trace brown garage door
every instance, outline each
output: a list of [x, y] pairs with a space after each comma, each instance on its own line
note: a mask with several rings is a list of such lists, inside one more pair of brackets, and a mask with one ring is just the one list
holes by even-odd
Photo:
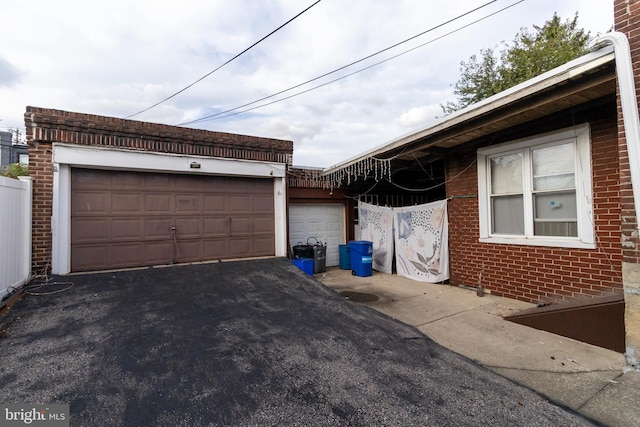
[[241, 178], [90, 170], [73, 168], [72, 173], [71, 247], [71, 271], [82, 271], [210, 260], [275, 255], [275, 247], [273, 181], [269, 179]]

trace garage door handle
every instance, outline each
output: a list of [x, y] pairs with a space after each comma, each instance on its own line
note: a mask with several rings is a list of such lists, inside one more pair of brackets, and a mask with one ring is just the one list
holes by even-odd
[[175, 262], [177, 263], [180, 257], [179, 246], [178, 247], [177, 236], [177, 232], [176, 227], [171, 227], [171, 231], [175, 247], [175, 253], [176, 255], [174, 261]]

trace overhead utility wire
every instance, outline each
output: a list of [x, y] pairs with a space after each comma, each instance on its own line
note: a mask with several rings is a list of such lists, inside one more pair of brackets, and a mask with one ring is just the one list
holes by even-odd
[[231, 109], [178, 124], [180, 126], [198, 123], [221, 115], [256, 103], [292, 90], [337, 72], [387, 51], [414, 39], [457, 20], [465, 16], [473, 13], [499, 0], [493, 0], [463, 14], [457, 16], [431, 28], [388, 47], [348, 64], [289, 88], [243, 105]]
[[299, 17], [321, 1], [322, 0], [318, 0], [277, 28], [236, 55], [219, 66], [195, 81], [180, 90], [150, 106], [124, 118], [127, 119], [136, 116], [153, 108], [171, 99], [195, 85], [242, 55], [269, 37]]
[[465, 25], [419, 45], [383, 60], [324, 83], [294, 94], [263, 104], [250, 108], [238, 111], [238, 109], [248, 106], [294, 89], [343, 69], [351, 65], [361, 61], [361, 60], [340, 68], [308, 81], [252, 102], [208, 116], [190, 121], [178, 124], [180, 126], [199, 123], [214, 120], [230, 117], [260, 108], [265, 107], [292, 98], [323, 87], [382, 64], [413, 51], [426, 45], [432, 43], [500, 13], [526, 0], [520, 0], [514, 3]]

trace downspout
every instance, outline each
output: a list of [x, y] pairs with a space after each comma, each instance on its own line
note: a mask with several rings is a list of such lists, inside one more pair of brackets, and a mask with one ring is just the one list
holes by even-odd
[[[636, 218], [636, 234], [640, 228], [640, 127], [634, 77], [629, 43], [625, 35], [619, 32], [610, 32], [597, 39], [592, 48], [596, 49], [609, 44], [613, 45], [618, 80], [619, 92], [629, 163]], [[625, 357], [629, 368], [640, 370], [640, 323], [631, 312], [640, 298], [640, 264], [627, 265], [623, 262], [622, 276], [624, 293], [625, 307], [624, 321], [625, 325], [626, 345]]]
[[640, 231], [640, 126], [634, 76], [629, 42], [624, 34], [620, 32], [610, 32], [596, 39], [592, 46], [592, 50], [596, 50], [610, 44], [614, 49], [615, 62], [619, 88], [624, 128], [629, 159], [633, 195], [636, 214], [636, 229]]

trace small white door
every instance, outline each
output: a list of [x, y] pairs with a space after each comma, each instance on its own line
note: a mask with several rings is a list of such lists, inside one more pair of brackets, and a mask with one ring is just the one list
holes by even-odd
[[[346, 244], [345, 227], [345, 209], [343, 204], [301, 204], [293, 203], [289, 205], [289, 234], [291, 248], [301, 242], [306, 245], [308, 238], [315, 237], [327, 246], [326, 255], [326, 267], [339, 266], [339, 244]], [[309, 242], [314, 242], [313, 239]]]

